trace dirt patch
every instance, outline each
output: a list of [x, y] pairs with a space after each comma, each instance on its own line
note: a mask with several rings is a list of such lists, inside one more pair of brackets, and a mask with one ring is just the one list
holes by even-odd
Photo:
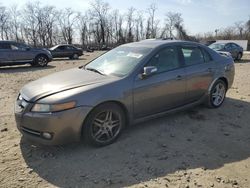
[[94, 148], [87, 146], [83, 143], [77, 143], [53, 147], [34, 145], [22, 138], [16, 128], [13, 113], [13, 106], [19, 90], [26, 83], [51, 73], [82, 65], [99, 55], [102, 52], [86, 53], [80, 60], [55, 60], [46, 68], [33, 68], [28, 66], [0, 68], [0, 155], [0, 187], [179, 187], [220, 187], [225, 188], [240, 187], [245, 188], [250, 186], [250, 115], [250, 63], [236, 63], [236, 75], [234, 85], [228, 92], [226, 101], [220, 109], [210, 109], [200, 106], [190, 110], [139, 124], [128, 128], [117, 142], [104, 148]]

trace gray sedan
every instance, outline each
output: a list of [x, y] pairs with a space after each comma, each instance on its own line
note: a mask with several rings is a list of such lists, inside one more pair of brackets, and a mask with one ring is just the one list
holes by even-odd
[[242, 58], [243, 54], [243, 48], [237, 44], [232, 42], [225, 43], [217, 42], [215, 43], [214, 43], [208, 46], [210, 47], [210, 48], [219, 52], [222, 52], [223, 55], [223, 52], [229, 52], [234, 59], [236, 60], [240, 60]]
[[234, 77], [234, 63], [232, 58], [222, 56], [213, 50], [197, 43], [169, 40], [146, 40], [144, 41], [122, 45], [106, 53], [84, 66], [56, 73], [29, 83], [22, 88], [16, 102], [15, 115], [18, 128], [25, 138], [44, 144], [60, 144], [74, 141], [78, 141], [83, 137], [88, 143], [98, 146], [102, 146], [113, 143], [119, 136], [125, 126], [167, 114], [167, 113], [179, 110], [203, 103], [212, 108], [216, 108], [222, 105], [225, 98], [226, 92], [232, 85]]

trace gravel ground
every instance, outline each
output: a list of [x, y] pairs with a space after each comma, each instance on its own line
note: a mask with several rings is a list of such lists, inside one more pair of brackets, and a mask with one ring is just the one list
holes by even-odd
[[227, 98], [222, 107], [218, 109], [208, 109], [202, 106], [150, 121], [127, 128], [124, 133], [116, 143], [102, 148], [94, 148], [81, 143], [73, 143], [68, 145], [51, 147], [46, 146], [34, 145], [22, 138], [15, 126], [13, 111], [15, 99], [21, 87], [31, 81], [54, 72], [71, 68], [84, 64], [103, 52], [87, 53], [79, 60], [74, 60], [59, 59], [54, 61], [46, 68], [33, 68], [28, 66], [14, 67], [0, 67], [0, 183], [0, 187], [129, 187], [176, 187], [180, 188], [197, 187], [245, 188], [250, 187], [250, 109], [250, 57], [245, 56], [243, 60], [235, 64], [236, 68], [235, 81], [232, 88], [228, 91]]

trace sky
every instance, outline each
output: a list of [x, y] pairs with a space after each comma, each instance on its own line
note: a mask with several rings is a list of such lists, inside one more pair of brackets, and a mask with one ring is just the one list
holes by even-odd
[[[189, 34], [193, 35], [208, 32], [214, 32], [215, 29], [224, 28], [228, 26], [233, 26], [235, 22], [243, 21], [246, 22], [250, 17], [250, 0], [103, 0], [109, 3], [112, 9], [119, 9], [120, 13], [124, 13], [132, 6], [138, 10], [144, 11], [148, 8], [151, 3], [155, 3], [158, 7], [156, 14], [157, 19], [163, 20], [161, 22], [161, 24], [164, 20], [165, 14], [170, 11], [173, 12], [177, 12], [181, 13], [184, 21], [184, 25], [187, 30]], [[41, 4], [45, 5], [46, 4], [55, 6], [57, 8], [71, 8], [74, 10], [82, 12], [86, 11], [90, 6], [91, 0], [40, 0]], [[27, 2], [32, 2], [32, 0], [0, 0], [0, 5], [9, 6], [15, 4], [21, 7]]]

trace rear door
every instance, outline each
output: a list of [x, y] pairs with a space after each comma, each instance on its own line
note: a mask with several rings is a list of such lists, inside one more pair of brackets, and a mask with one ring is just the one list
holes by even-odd
[[72, 55], [76, 53], [76, 48], [72, 46], [68, 46], [66, 47], [67, 53], [67, 57], [69, 57], [74, 56]]
[[237, 49], [233, 47], [235, 46], [232, 45], [232, 43], [227, 43], [225, 46], [226, 51], [231, 53], [232, 57], [235, 58], [237, 57]]
[[209, 53], [204, 49], [198, 46], [192, 45], [182, 45], [181, 48], [185, 64], [186, 70], [187, 91], [186, 98], [186, 103], [189, 103], [194, 102], [202, 98], [206, 93], [210, 85], [213, 80], [213, 73], [215, 70], [215, 63], [212, 59]]
[[232, 54], [233, 53], [235, 58], [237, 58], [238, 54], [240, 51], [240, 47], [237, 45], [233, 43], [231, 43], [232, 50]]
[[12, 63], [11, 62], [11, 61], [9, 57], [10, 51], [11, 53], [11, 48], [9, 43], [0, 43], [0, 64]]

